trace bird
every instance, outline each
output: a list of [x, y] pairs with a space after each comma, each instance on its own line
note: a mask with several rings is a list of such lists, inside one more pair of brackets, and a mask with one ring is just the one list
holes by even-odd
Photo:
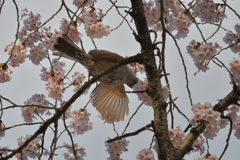
[[[100, 82], [95, 88], [90, 95], [91, 101], [93, 105], [100, 113], [102, 117], [113, 122], [119, 122], [120, 120], [124, 120], [125, 114], [128, 115], [129, 113], [129, 100], [125, 90], [124, 84], [125, 84], [132, 88], [139, 80], [125, 64], [112, 72], [104, 76], [99, 79]], [[88, 51], [88, 54], [77, 46], [67, 35], [63, 34], [63, 35], [57, 38], [52, 48], [57, 52], [53, 52], [53, 55], [62, 57], [81, 63], [88, 71], [90, 76], [95, 76], [117, 63], [125, 58], [115, 53], [105, 50], [100, 50], [96, 49]]]

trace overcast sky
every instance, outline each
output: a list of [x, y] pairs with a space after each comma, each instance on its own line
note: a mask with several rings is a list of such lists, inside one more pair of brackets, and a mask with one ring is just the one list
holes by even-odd
[[[195, 77], [194, 74], [197, 70], [191, 58], [186, 52], [186, 45], [193, 39], [201, 41], [201, 37], [194, 24], [190, 27], [190, 32], [187, 38], [179, 40], [178, 42], [184, 57], [188, 73], [190, 87], [193, 103], [199, 103], [209, 102], [214, 105], [231, 91], [232, 87], [229, 83], [230, 79], [228, 74], [225, 69], [219, 67], [214, 64], [210, 64], [210, 70], [205, 73], [200, 72]], [[36, 93], [41, 94], [46, 94], [44, 87], [45, 82], [41, 81], [40, 74], [41, 66], [49, 67], [48, 61], [44, 60], [40, 65], [36, 66], [32, 64], [28, 59], [25, 63], [16, 68], [10, 68], [13, 72], [11, 81], [0, 85], [0, 94], [18, 104], [22, 104]], [[90, 118], [93, 123], [93, 129], [82, 135], [73, 137], [75, 141], [81, 147], [85, 147], [87, 155], [86, 160], [101, 159], [105, 159], [109, 156], [104, 145], [105, 140], [115, 137], [116, 135], [111, 124], [104, 124], [102, 120], [98, 117], [98, 113], [92, 105], [88, 105], [87, 109], [91, 114]], [[168, 73], [170, 73], [169, 80], [173, 98], [178, 97], [176, 102], [178, 106], [189, 118], [193, 115], [186, 88], [186, 83], [183, 66], [180, 57], [171, 37], [167, 37], [166, 60], [166, 68]], [[105, 49], [119, 54], [123, 56], [130, 56], [140, 52], [140, 45], [135, 41], [134, 37], [125, 22], [119, 29], [113, 32], [106, 38], [94, 40], [99, 49]], [[5, 1], [0, 17], [0, 63], [4, 62], [8, 59], [8, 55], [4, 51], [5, 46], [15, 40], [17, 24], [16, 10], [12, 1]], [[41, 14], [43, 23], [56, 12], [60, 5], [60, 1], [56, 0], [46, 0], [36, 1], [28, 0], [16, 0], [19, 10], [26, 8], [30, 11]], [[130, 142], [128, 149], [129, 151], [120, 156], [125, 160], [135, 159], [138, 151], [144, 148], [149, 148], [153, 134], [149, 131], [145, 131], [136, 136], [127, 138]], [[29, 134], [33, 134], [38, 127], [31, 127], [18, 127], [6, 132], [6, 136], [0, 140], [0, 147], [8, 146], [12, 149], [17, 147], [17, 138]], [[132, 121], [127, 132], [132, 132], [148, 124], [153, 118], [153, 112], [151, 107], [147, 106], [142, 106], [138, 113]], [[220, 130], [219, 136], [212, 141], [209, 139], [210, 151], [211, 154], [220, 155], [225, 145], [229, 126], [224, 130]], [[11, 109], [4, 112], [2, 119], [4, 123], [7, 127], [23, 122], [20, 109]], [[222, 159], [237, 159], [240, 155], [239, 149], [240, 147], [240, 141], [235, 138], [232, 133], [229, 148]], [[141, 102], [138, 99], [136, 95], [130, 94], [130, 115], [122, 122], [116, 124], [117, 131], [121, 134], [129, 119]], [[108, 25], [112, 28], [116, 27], [119, 23], [121, 18], [117, 16], [114, 7], [111, 12], [104, 19], [103, 23]], [[235, 24], [239, 22], [239, 19], [227, 10], [228, 18], [222, 25], [226, 28], [232, 31]], [[60, 19], [65, 18], [69, 20], [64, 9], [53, 20], [46, 24], [46, 26], [52, 26], [52, 29], [58, 29], [60, 25]], [[222, 52], [219, 58], [228, 66], [231, 59], [239, 56], [228, 50]], [[184, 130], [187, 125], [187, 121], [174, 110], [174, 126], [180, 126]], [[84, 47], [86, 51], [93, 49], [94, 47], [91, 41], [86, 35], [82, 25], [79, 29], [84, 35], [83, 39]], [[72, 105], [73, 109], [84, 107], [88, 100], [89, 94], [81, 97]], [[215, 27], [205, 26], [200, 26], [205, 36], [211, 35]], [[211, 40], [213, 43], [217, 41], [220, 45], [227, 46], [222, 42], [222, 38], [226, 33], [221, 31], [221, 33]], [[110, 5], [107, 0], [102, 0], [103, 4], [96, 4], [96, 8], [103, 8], [104, 13]], [[70, 144], [70, 140], [66, 133], [62, 137], [59, 141], [58, 145], [62, 145], [64, 141]], [[68, 100], [73, 93], [73, 88], [66, 91], [64, 95], [64, 100]], [[239, 1], [233, 1], [229, 0], [229, 4], [238, 11]], [[75, 69], [87, 75], [87, 71], [79, 63]], [[73, 62], [65, 59], [60, 59], [66, 62], [66, 70], [70, 68]], [[185, 155], [185, 159], [193, 159], [197, 154]], [[49, 139], [54, 135], [50, 129], [47, 131]], [[74, 11], [76, 7], [72, 5], [70, 0], [67, 4]], [[65, 150], [58, 150], [57, 153], [60, 157]], [[137, 75], [143, 80], [145, 75]], [[4, 108], [10, 104], [4, 102]], [[159, 41], [162, 35], [158, 33]], [[47, 99], [54, 103], [53, 99], [49, 98]], [[46, 141], [46, 146], [52, 142]], [[94, 84], [88, 91], [92, 91]], [[131, 90], [127, 86], [125, 90]], [[158, 159], [156, 153], [154, 158]], [[62, 123], [60, 119], [59, 124]]]

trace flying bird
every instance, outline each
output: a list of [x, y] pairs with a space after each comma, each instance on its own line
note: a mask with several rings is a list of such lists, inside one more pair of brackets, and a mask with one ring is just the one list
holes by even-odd
[[[100, 78], [100, 84], [96, 86], [96, 88], [92, 91], [91, 96], [91, 102], [96, 109], [100, 112], [103, 117], [112, 121], [117, 121], [124, 120], [125, 114], [129, 114], [129, 107], [128, 105], [129, 101], [128, 96], [124, 93], [125, 89], [123, 84], [127, 84], [131, 89], [139, 80], [126, 65], [125, 65], [118, 68], [112, 72]], [[58, 52], [54, 52], [53, 55], [62, 57], [76, 61], [82, 64], [88, 71], [90, 76], [95, 76], [107, 69], [116, 63], [124, 59], [123, 57], [115, 53], [109, 51], [103, 50], [90, 50], [87, 54], [74, 43], [67, 35], [63, 34], [62, 37], [58, 37], [54, 45], [54, 49]]]

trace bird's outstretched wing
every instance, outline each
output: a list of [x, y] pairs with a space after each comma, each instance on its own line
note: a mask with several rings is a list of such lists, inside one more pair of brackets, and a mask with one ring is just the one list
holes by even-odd
[[107, 119], [109, 119], [112, 121], [119, 121], [124, 119], [126, 113], [128, 116], [129, 111], [129, 107], [128, 106], [129, 100], [126, 94], [127, 93], [122, 93], [122, 91], [125, 91], [124, 85], [112, 86], [106, 85], [102, 83], [101, 83], [92, 91], [91, 95], [92, 101], [93, 106], [101, 113], [101, 115]]

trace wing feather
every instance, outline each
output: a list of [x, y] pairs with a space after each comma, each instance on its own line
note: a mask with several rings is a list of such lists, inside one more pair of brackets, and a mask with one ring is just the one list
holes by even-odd
[[106, 119], [110, 119], [113, 121], [119, 121], [120, 119], [123, 120], [126, 113], [127, 115], [128, 113], [128, 101], [129, 101], [127, 96], [126, 93], [122, 93], [122, 91], [126, 91], [125, 90], [123, 85], [113, 86], [106, 85], [102, 83], [100, 83], [93, 91], [91, 94], [92, 99], [91, 101], [93, 105]]

